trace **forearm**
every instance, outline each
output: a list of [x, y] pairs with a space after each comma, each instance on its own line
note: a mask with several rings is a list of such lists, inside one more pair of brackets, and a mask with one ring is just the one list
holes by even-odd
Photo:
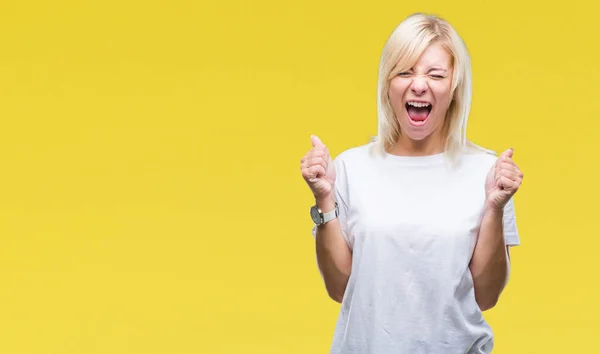
[[[316, 232], [316, 252], [318, 265], [323, 276], [325, 286], [330, 297], [337, 302], [341, 302], [344, 294], [351, 270], [352, 257], [351, 252], [343, 236], [340, 224], [337, 218], [327, 223], [318, 226]], [[335, 204], [333, 200], [317, 201], [317, 206], [322, 210], [332, 210]]]
[[510, 267], [508, 256], [503, 233], [503, 210], [486, 209], [481, 225], [477, 242], [470, 265], [470, 269], [472, 274], [475, 290], [475, 296], [478, 304], [483, 311], [490, 309], [496, 304], [506, 284], [509, 275]]

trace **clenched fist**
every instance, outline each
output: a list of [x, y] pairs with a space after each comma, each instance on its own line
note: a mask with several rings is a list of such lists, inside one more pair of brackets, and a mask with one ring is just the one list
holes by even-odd
[[301, 159], [301, 167], [302, 175], [312, 192], [317, 201], [326, 199], [330, 197], [333, 190], [336, 177], [335, 167], [327, 148], [318, 137], [311, 135], [311, 140], [313, 148]]
[[512, 159], [513, 154], [513, 150], [509, 149], [500, 155], [497, 160], [490, 170], [487, 176], [485, 186], [486, 194], [487, 198], [486, 203], [489, 207], [495, 210], [502, 210], [506, 204], [519, 188], [522, 182], [523, 174]]

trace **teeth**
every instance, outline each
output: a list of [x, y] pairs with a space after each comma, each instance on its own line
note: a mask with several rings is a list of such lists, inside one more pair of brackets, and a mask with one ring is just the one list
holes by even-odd
[[421, 108], [422, 107], [426, 107], [430, 106], [430, 103], [419, 102], [415, 102], [409, 101], [407, 104], [412, 106]]

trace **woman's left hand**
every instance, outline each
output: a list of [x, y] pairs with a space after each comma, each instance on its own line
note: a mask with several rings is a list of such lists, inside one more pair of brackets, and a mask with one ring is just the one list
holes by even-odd
[[513, 149], [509, 149], [500, 155], [497, 160], [488, 173], [485, 184], [486, 198], [486, 206], [495, 210], [502, 210], [506, 204], [519, 188], [522, 182], [523, 174], [512, 159], [513, 153]]

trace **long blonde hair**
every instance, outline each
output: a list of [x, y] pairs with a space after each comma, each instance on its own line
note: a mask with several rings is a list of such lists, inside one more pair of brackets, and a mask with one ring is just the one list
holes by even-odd
[[384, 46], [380, 62], [377, 95], [378, 127], [378, 135], [372, 140], [376, 149], [380, 152], [387, 152], [396, 142], [400, 134], [400, 126], [390, 102], [388, 93], [391, 79], [399, 73], [409, 69], [415, 65], [422, 54], [431, 43], [438, 41], [451, 54], [453, 63], [453, 79], [451, 89], [451, 95], [452, 99], [442, 128], [445, 134], [444, 139], [444, 150], [453, 160], [466, 147], [489, 152], [467, 140], [466, 135], [467, 122], [471, 106], [472, 93], [471, 60], [465, 44], [454, 28], [446, 21], [434, 15], [419, 13], [414, 13], [400, 23], [392, 33]]

